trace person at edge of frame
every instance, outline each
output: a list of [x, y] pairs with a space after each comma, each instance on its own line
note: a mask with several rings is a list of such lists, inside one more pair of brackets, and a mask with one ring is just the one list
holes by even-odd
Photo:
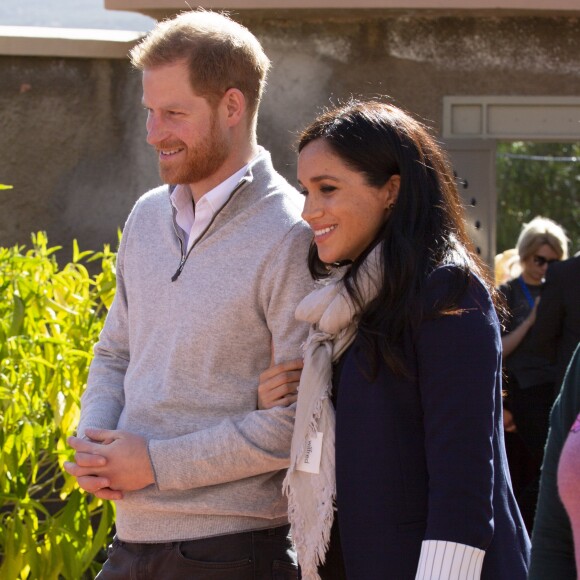
[[580, 343], [573, 353], [557, 398], [551, 411], [550, 426], [542, 469], [538, 502], [532, 537], [532, 545], [529, 580], [546, 580], [550, 578], [561, 580], [577, 580], [580, 567], [580, 505], [578, 493], [578, 477], [580, 473], [580, 449], [578, 442], [580, 435]]

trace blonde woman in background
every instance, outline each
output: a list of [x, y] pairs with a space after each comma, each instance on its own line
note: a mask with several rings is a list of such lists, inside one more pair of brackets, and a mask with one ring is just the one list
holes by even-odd
[[553, 369], [548, 361], [531, 352], [528, 332], [534, 324], [543, 283], [549, 263], [568, 258], [568, 240], [562, 227], [550, 219], [538, 216], [523, 226], [516, 245], [521, 271], [520, 275], [500, 286], [500, 290], [505, 297], [508, 315], [504, 323], [502, 342], [504, 367], [506, 379], [505, 384], [508, 393], [505, 412], [506, 430], [516, 430], [523, 445], [525, 453], [508, 453], [516, 495], [527, 526], [530, 531], [533, 523], [538, 490], [539, 472], [548, 430], [549, 412], [556, 396], [554, 384]]

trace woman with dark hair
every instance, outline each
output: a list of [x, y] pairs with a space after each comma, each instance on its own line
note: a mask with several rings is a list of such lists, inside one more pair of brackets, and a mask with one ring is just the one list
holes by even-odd
[[494, 302], [496, 294], [485, 267], [473, 252], [465, 232], [463, 214], [451, 168], [441, 149], [423, 126], [402, 110], [382, 102], [351, 102], [321, 115], [300, 135], [298, 176], [305, 199], [303, 216], [315, 233], [308, 263], [320, 286], [300, 303], [296, 316], [312, 324], [304, 349], [304, 366], [300, 380], [290, 467], [284, 484], [289, 498], [289, 517], [304, 579], [357, 580], [424, 578], [514, 580], [526, 578], [530, 544], [511, 490], [504, 449], [501, 400], [501, 340]]

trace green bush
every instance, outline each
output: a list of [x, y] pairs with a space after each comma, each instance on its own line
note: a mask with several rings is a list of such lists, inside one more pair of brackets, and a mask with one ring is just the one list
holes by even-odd
[[497, 176], [498, 203], [496, 228], [498, 253], [515, 246], [522, 225], [539, 215], [552, 219], [561, 225], [570, 239], [570, 256], [580, 250], [580, 143], [506, 142], [498, 143], [496, 168]]
[[[78, 421], [80, 397], [85, 387], [92, 349], [104, 322], [104, 316], [113, 298], [115, 286], [114, 254], [107, 245], [101, 253], [81, 252], [74, 241], [72, 261], [61, 268], [54, 257], [58, 247], [49, 248], [46, 234], [32, 235], [33, 247], [26, 251], [25, 247], [0, 248], [0, 443], [2, 450], [0, 457], [0, 579], [78, 579], [97, 573], [102, 552], [110, 534], [114, 517], [114, 505], [83, 493], [74, 479], [63, 471], [61, 463], [72, 456], [65, 440], [74, 430]], [[90, 276], [85, 263], [101, 261], [100, 273]]]

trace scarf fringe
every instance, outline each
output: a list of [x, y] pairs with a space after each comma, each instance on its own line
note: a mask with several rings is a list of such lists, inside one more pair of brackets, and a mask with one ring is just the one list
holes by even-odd
[[[319, 580], [318, 567], [324, 564], [326, 555], [330, 542], [332, 525], [335, 511], [333, 493], [330, 501], [320, 504], [317, 510], [316, 526], [306, 530], [306, 523], [297, 507], [297, 501], [293, 489], [290, 488], [288, 494], [288, 515], [292, 530], [292, 539], [300, 558], [299, 562], [303, 580]], [[312, 535], [320, 539], [312, 543]], [[329, 489], [323, 488], [323, 494], [328, 493]], [[285, 480], [285, 489], [287, 488]]]

